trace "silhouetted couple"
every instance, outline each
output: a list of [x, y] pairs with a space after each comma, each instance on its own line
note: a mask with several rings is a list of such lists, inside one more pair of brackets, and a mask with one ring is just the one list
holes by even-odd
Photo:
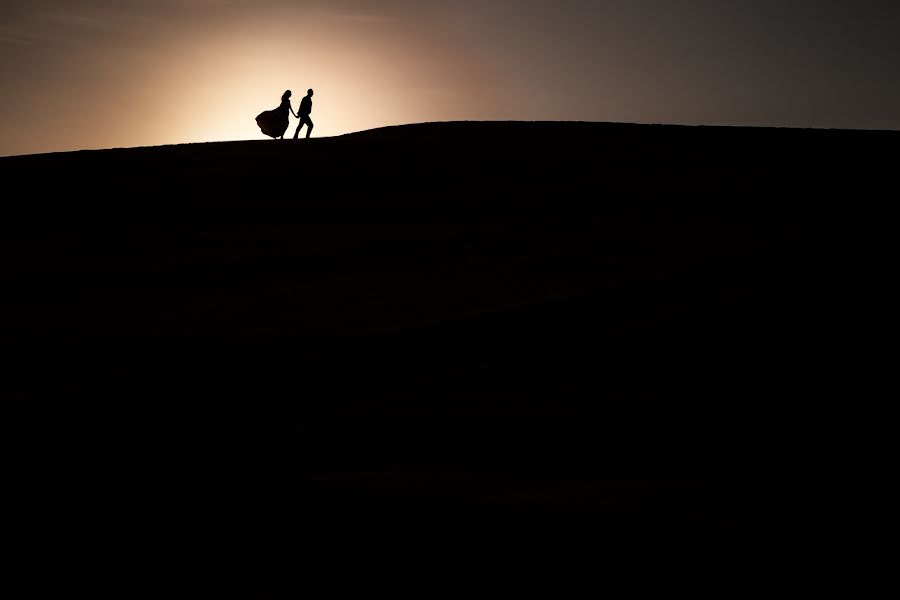
[[306, 138], [310, 137], [314, 126], [310, 116], [312, 109], [312, 98], [314, 91], [309, 88], [307, 96], [302, 99], [296, 115], [291, 106], [290, 100], [292, 93], [289, 89], [282, 97], [281, 105], [276, 109], [264, 112], [257, 116], [256, 121], [263, 133], [273, 138], [279, 138], [283, 139], [289, 125], [289, 114], [301, 120], [295, 132], [294, 139], [298, 139], [302, 126], [307, 125], [307, 133]]

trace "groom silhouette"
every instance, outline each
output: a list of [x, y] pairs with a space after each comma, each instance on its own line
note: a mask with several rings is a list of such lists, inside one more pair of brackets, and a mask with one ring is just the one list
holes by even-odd
[[314, 91], [310, 88], [306, 97], [304, 97], [297, 112], [300, 119], [300, 122], [295, 132], [294, 140], [298, 139], [300, 131], [304, 124], [308, 126], [306, 138], [309, 138], [313, 129], [314, 125], [309, 116], [312, 111], [312, 98]]

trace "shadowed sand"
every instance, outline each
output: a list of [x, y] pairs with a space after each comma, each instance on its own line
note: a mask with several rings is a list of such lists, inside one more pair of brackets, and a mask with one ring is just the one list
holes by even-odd
[[[27, 407], [27, 422], [40, 424], [20, 444], [30, 473], [79, 473], [80, 498], [98, 523], [118, 521], [153, 530], [189, 518], [209, 535], [257, 539], [274, 530], [296, 550], [408, 534], [430, 548], [453, 538], [470, 539], [470, 552], [529, 548], [539, 540], [591, 540], [595, 551], [640, 545], [760, 547], [770, 541], [789, 509], [794, 469], [814, 470], [831, 455], [828, 427], [848, 417], [832, 407], [870, 394], [877, 221], [887, 199], [898, 197], [895, 169], [900, 141], [897, 133], [543, 123], [450, 123], [399, 127], [306, 142], [242, 142], [2, 158], [2, 332], [8, 358], [3, 394]], [[156, 508], [136, 524], [129, 521], [144, 502]]]

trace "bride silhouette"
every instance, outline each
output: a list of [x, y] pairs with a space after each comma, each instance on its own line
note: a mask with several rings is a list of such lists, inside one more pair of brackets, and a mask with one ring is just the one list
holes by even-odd
[[296, 116], [290, 104], [291, 91], [287, 90], [282, 97], [281, 105], [277, 108], [273, 110], [263, 112], [256, 117], [256, 121], [262, 132], [270, 137], [282, 139], [289, 125], [289, 114]]

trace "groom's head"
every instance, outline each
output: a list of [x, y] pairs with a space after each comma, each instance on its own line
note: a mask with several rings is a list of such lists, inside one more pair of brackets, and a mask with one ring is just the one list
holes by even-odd
[[310, 98], [311, 97], [315, 94], [314, 93], [313, 89], [309, 89], [307, 94]]

